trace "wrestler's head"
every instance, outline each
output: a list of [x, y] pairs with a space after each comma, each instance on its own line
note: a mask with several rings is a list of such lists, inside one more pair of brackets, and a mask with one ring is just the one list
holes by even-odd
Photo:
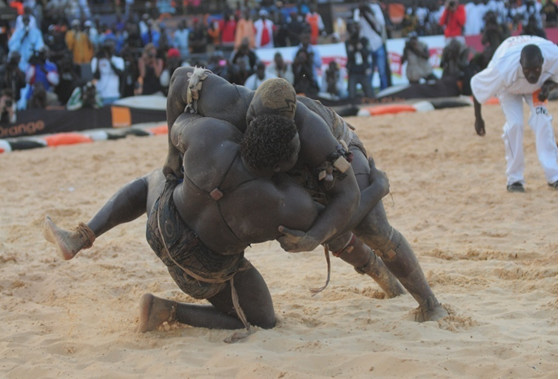
[[296, 164], [300, 147], [299, 135], [294, 121], [288, 118], [270, 114], [262, 114], [253, 119], [244, 133], [240, 148], [242, 159], [249, 168], [256, 170], [266, 175], [276, 172], [284, 172], [289, 170]]
[[544, 60], [541, 51], [539, 47], [533, 44], [529, 44], [524, 47], [521, 52], [520, 61], [523, 73], [526, 79], [529, 83], [533, 84], [537, 83], [542, 71], [542, 67]]
[[248, 126], [257, 115], [272, 114], [292, 119], [295, 117], [296, 103], [296, 93], [292, 85], [284, 79], [280, 78], [275, 78], [264, 81], [255, 92], [252, 100], [248, 108], [246, 117]]

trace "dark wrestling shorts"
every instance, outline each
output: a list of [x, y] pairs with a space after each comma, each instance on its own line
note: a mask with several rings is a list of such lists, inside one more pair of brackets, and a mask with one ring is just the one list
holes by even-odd
[[251, 264], [244, 258], [243, 251], [235, 255], [221, 255], [207, 248], [200, 240], [197, 234], [184, 223], [177, 210], [172, 196], [176, 183], [168, 181], [162, 193], [156, 202], [148, 217], [146, 237], [150, 246], [167, 267], [172, 278], [183, 292], [197, 299], [208, 299], [223, 290], [227, 283], [240, 269]]

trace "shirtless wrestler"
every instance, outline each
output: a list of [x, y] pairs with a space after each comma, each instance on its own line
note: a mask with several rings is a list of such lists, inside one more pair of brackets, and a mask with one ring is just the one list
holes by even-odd
[[[417, 321], [436, 320], [448, 315], [430, 288], [414, 253], [405, 238], [389, 224], [382, 202], [378, 203], [358, 225], [349, 223], [350, 217], [359, 197], [359, 189], [367, 185], [370, 168], [366, 151], [352, 127], [333, 111], [316, 101], [303, 97], [297, 97], [291, 85], [283, 79], [271, 79], [265, 82], [255, 91], [232, 84], [220, 77], [200, 68], [182, 67], [175, 72], [171, 80], [167, 106], [168, 126], [172, 127], [175, 119], [183, 112], [192, 112], [229, 121], [244, 132], [252, 120], [262, 134], [270, 133], [272, 124], [265, 117], [287, 118], [295, 120], [301, 147], [296, 166], [289, 174], [304, 179], [306, 188], [314, 195], [322, 195], [325, 208], [315, 220], [311, 228], [306, 232], [280, 227], [284, 235], [278, 239], [284, 249], [292, 252], [312, 250], [316, 247], [329, 241], [329, 248], [334, 251], [352, 250], [352, 241], [361, 244], [361, 240], [371, 247], [419, 304], [416, 316]], [[180, 155], [171, 142], [164, 172], [177, 175], [181, 166]], [[339, 237], [339, 233], [350, 228], [360, 238], [349, 241]], [[352, 170], [347, 163], [350, 159]]]
[[[64, 259], [72, 259], [79, 251], [90, 247], [96, 238], [115, 226], [135, 219], [144, 213], [148, 214], [147, 239], [153, 250], [166, 265], [171, 276], [182, 291], [197, 299], [207, 299], [212, 305], [200, 305], [180, 303], [146, 294], [142, 298], [139, 331], [153, 330], [166, 321], [175, 321], [198, 327], [229, 329], [238, 329], [249, 324], [269, 329], [275, 325], [273, 304], [266, 284], [256, 268], [243, 256], [244, 249], [251, 244], [279, 238], [278, 225], [283, 224], [293, 228], [305, 230], [312, 224], [321, 208], [304, 189], [284, 174], [275, 174], [261, 170], [257, 177], [245, 162], [251, 160], [251, 146], [255, 146], [249, 133], [244, 135], [229, 123], [192, 114], [182, 114], [176, 121], [170, 136], [186, 163], [182, 180], [170, 177], [167, 181], [160, 169], [125, 185], [105, 204], [87, 224], [81, 224], [73, 231], [62, 230], [47, 216], [44, 229], [46, 239], [56, 244]], [[279, 151], [271, 150], [266, 165], [273, 166], [280, 161], [283, 171], [291, 166], [297, 157], [299, 142], [293, 120], [277, 126], [275, 135], [269, 135], [275, 146], [285, 146]], [[377, 274], [377, 279], [388, 293], [402, 291], [400, 285], [366, 245], [356, 245], [353, 252], [341, 252], [341, 257], [358, 268], [369, 265]], [[362, 193], [360, 209], [364, 214], [387, 193], [389, 188], [386, 176], [378, 170], [372, 170], [371, 185]]]

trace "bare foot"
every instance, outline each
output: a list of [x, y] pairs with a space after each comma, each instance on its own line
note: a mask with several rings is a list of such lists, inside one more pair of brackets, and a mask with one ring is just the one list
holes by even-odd
[[83, 242], [79, 233], [67, 231], [58, 227], [49, 216], [46, 216], [43, 228], [43, 234], [46, 240], [56, 245], [60, 254], [64, 260], [71, 260], [83, 246]]
[[166, 321], [173, 321], [175, 318], [175, 303], [171, 301], [159, 298], [151, 294], [147, 293], [142, 296], [140, 303], [140, 315], [139, 324], [136, 330], [141, 333], [154, 330]]
[[418, 307], [414, 312], [415, 321], [419, 322], [432, 321], [436, 321], [448, 316], [448, 313], [442, 305], [438, 301], [434, 304], [429, 304], [431, 303], [429, 300], [428, 305]]

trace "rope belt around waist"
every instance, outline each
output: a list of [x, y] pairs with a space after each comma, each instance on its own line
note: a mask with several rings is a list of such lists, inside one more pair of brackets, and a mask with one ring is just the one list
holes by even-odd
[[224, 342], [228, 343], [232, 343], [246, 337], [252, 333], [251, 329], [243, 310], [240, 305], [238, 295], [234, 285], [234, 280], [235, 272], [228, 276], [225, 280], [221, 279], [217, 279], [205, 278], [184, 267], [175, 260], [170, 253], [163, 235], [161, 231], [161, 227], [159, 213], [160, 209], [158, 205], [156, 212], [156, 217], [158, 226], [158, 230], [165, 252], [170, 260], [188, 275], [199, 281], [207, 283], [222, 283], [225, 281], [229, 281], [231, 289], [232, 302], [237, 315], [240, 320], [243, 324], [246, 330], [244, 334], [235, 333], [231, 336], [225, 339]]

